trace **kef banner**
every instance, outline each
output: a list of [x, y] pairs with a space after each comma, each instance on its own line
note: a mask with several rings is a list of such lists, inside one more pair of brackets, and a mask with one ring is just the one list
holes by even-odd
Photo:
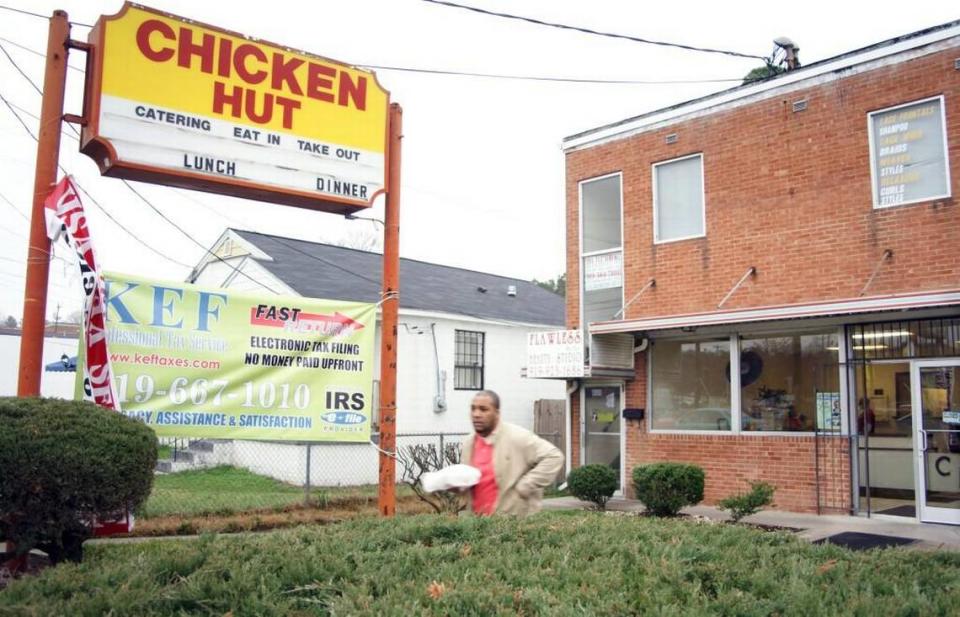
[[295, 297], [260, 295], [105, 273], [107, 333], [118, 399], [125, 414], [145, 422], [160, 436], [270, 440], [362, 442], [369, 441], [376, 305]]

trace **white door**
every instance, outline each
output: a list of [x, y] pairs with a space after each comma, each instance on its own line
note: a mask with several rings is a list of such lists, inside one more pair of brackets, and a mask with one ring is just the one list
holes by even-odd
[[918, 485], [917, 493], [921, 520], [925, 522], [960, 524], [960, 359], [913, 361], [911, 371]]

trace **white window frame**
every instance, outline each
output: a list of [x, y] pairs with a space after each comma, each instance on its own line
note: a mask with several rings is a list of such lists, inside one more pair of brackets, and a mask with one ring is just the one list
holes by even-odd
[[[783, 333], [783, 325], [770, 329], [736, 331], [729, 333], [731, 374], [730, 379], [731, 429], [726, 431], [701, 429], [693, 430], [665, 429], [655, 429], [653, 423], [654, 415], [656, 411], [653, 404], [653, 354], [650, 348], [647, 353], [647, 379], [646, 396], [648, 413], [646, 414], [647, 432], [655, 434], [694, 435], [752, 436], [763, 437], [810, 437], [815, 435], [815, 431], [743, 431], [741, 424], [742, 420], [740, 376], [740, 371], [732, 368], [740, 366], [740, 340], [742, 336], [758, 336]], [[840, 435], [846, 436], [850, 434], [848, 419], [849, 403], [843, 393], [849, 393], [846, 372], [849, 368], [846, 364], [845, 328], [841, 325], [834, 329], [839, 341], [838, 357], [839, 387], [841, 391], [841, 428]], [[827, 332], [830, 328], [807, 327], [796, 330], [800, 334], [807, 332]], [[703, 337], [688, 337], [668, 337], [664, 339], [682, 342], [703, 340]], [[722, 336], [719, 332], [715, 337], [705, 336], [714, 340], [722, 340]]]
[[[626, 273], [626, 263], [623, 257], [624, 251], [624, 228], [623, 171], [618, 171], [577, 181], [578, 182], [578, 245], [579, 261], [578, 265], [579, 275], [579, 320], [580, 328], [585, 334], [584, 338], [585, 344], [589, 339], [589, 332], [585, 321], [584, 304], [585, 292], [584, 261], [586, 257], [621, 252], [621, 310], [625, 301]], [[589, 183], [606, 179], [619, 176], [620, 234], [620, 247], [587, 252], [583, 252], [583, 186]]]
[[[703, 152], [697, 153], [655, 163], [651, 167], [651, 178], [653, 205], [653, 228], [654, 244], [664, 244], [686, 240], [706, 237], [707, 227], [706, 223], [705, 168]], [[657, 168], [665, 165], [699, 157], [701, 168], [701, 218], [703, 231], [699, 234], [667, 239], [659, 239], [659, 233]]]
[[[927, 202], [950, 198], [952, 194], [952, 187], [950, 174], [949, 151], [946, 118], [946, 105], [944, 95], [928, 97], [873, 111], [867, 114], [867, 126], [872, 202], [872, 209], [881, 210], [919, 203]], [[874, 116], [906, 107], [917, 105], [939, 99], [940, 105], [946, 187], [946, 194], [926, 197], [889, 205], [880, 205], [877, 187], [875, 145], [874, 141], [873, 120]]]
[[[730, 345], [729, 355], [731, 370], [730, 384], [731, 392], [731, 407], [730, 430], [706, 429], [692, 429], [688, 430], [676, 429], [655, 429], [653, 423], [655, 411], [653, 403], [653, 347], [648, 348], [647, 363], [647, 405], [648, 413], [646, 414], [647, 432], [657, 434], [694, 435], [734, 435], [739, 433], [740, 412], [739, 408], [740, 398], [740, 380], [739, 371], [734, 371], [732, 367], [739, 366], [738, 333], [730, 333], [727, 338]], [[721, 341], [725, 338], [719, 333], [715, 336], [697, 337], [667, 338], [661, 340], [669, 340], [673, 342], [694, 342], [708, 339], [714, 341]]]

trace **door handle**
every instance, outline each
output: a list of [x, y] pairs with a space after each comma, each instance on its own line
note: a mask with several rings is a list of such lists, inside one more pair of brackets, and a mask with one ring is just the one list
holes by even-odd
[[924, 453], [928, 450], [928, 446], [927, 433], [925, 430], [921, 430], [920, 433], [921, 440], [922, 440], [920, 452]]

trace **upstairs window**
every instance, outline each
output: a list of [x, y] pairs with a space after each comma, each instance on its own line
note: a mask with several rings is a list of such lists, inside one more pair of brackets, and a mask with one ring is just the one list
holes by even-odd
[[702, 153], [653, 165], [654, 237], [654, 241], [658, 243], [705, 236], [703, 161]]
[[621, 192], [621, 175], [617, 173], [580, 182], [581, 234], [582, 325], [585, 331], [588, 323], [617, 319], [623, 303], [622, 207]]
[[482, 390], [484, 386], [484, 332], [455, 330], [455, 390]]
[[884, 208], [951, 197], [943, 96], [939, 96], [868, 113], [873, 203], [873, 208]]

